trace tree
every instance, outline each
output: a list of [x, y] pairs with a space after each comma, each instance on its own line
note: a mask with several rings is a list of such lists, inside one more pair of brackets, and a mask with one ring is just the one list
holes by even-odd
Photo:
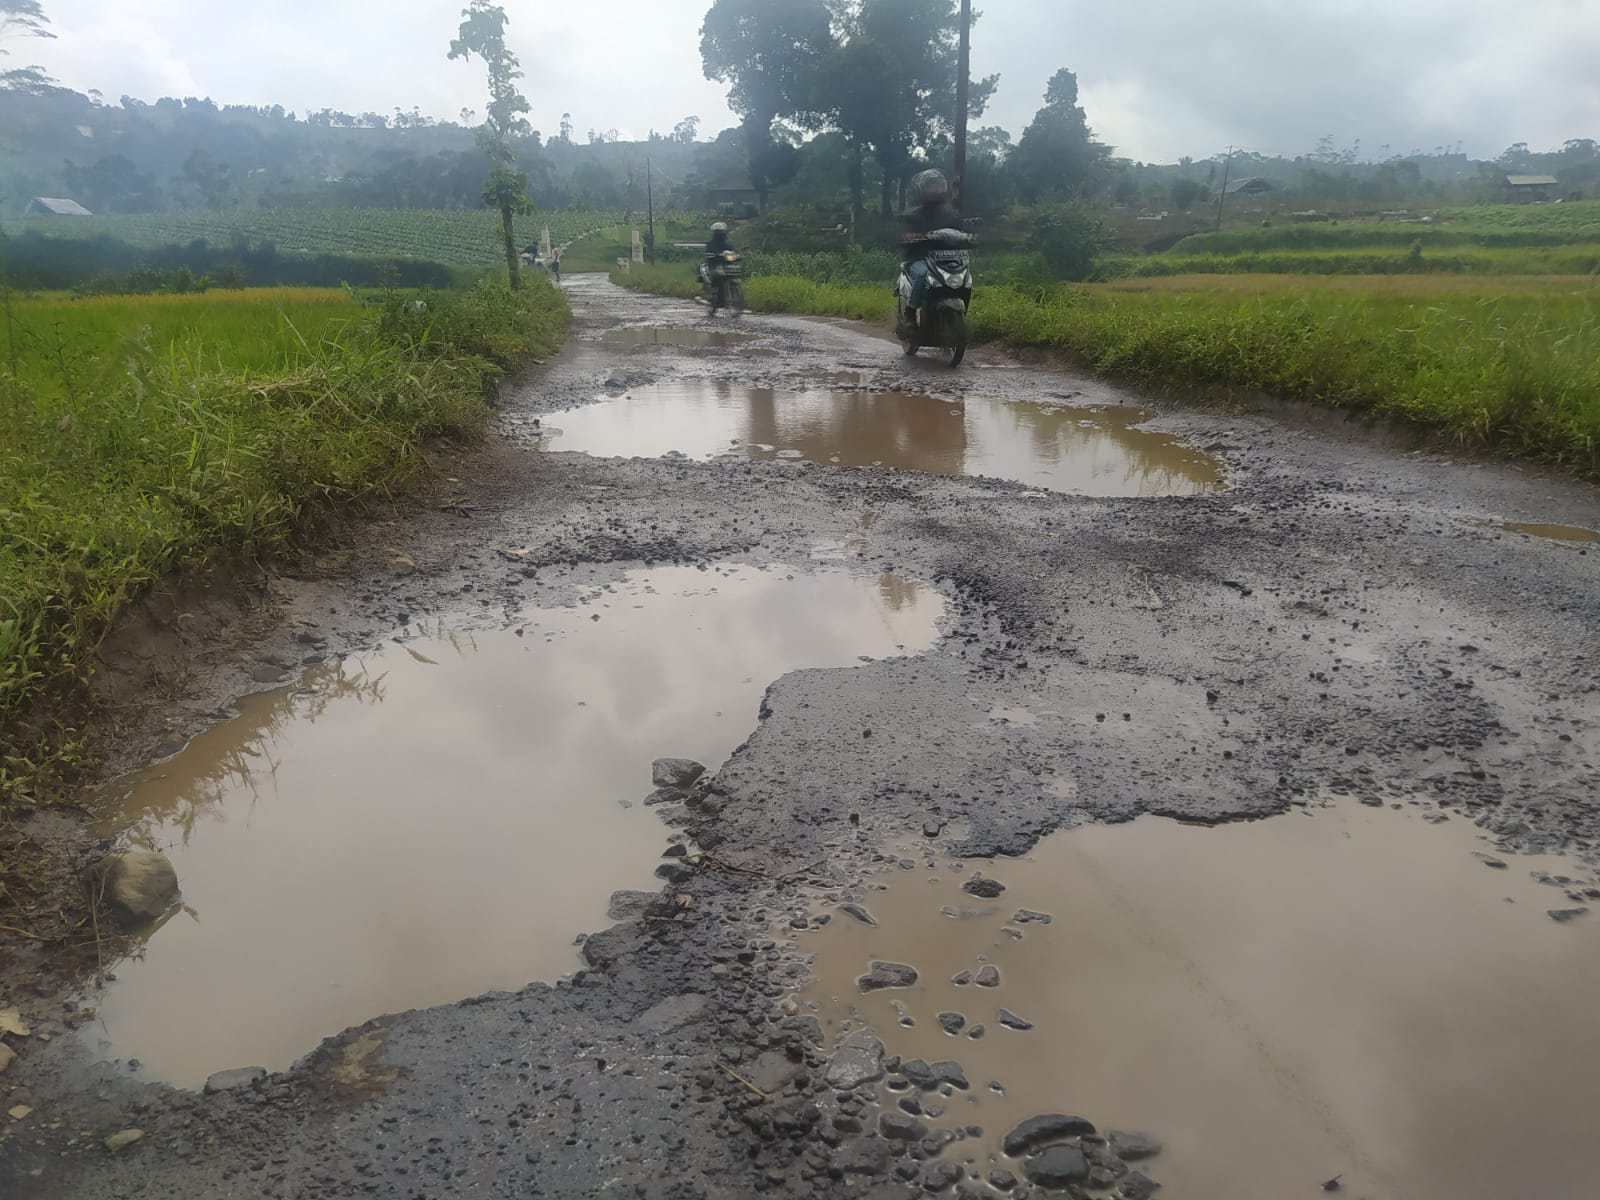
[[1036, 213], [1031, 245], [1057, 277], [1075, 281], [1087, 280], [1092, 275], [1099, 255], [1114, 240], [1097, 214], [1077, 204], [1045, 207]]
[[764, 212], [773, 179], [765, 172], [779, 160], [772, 158], [772, 125], [779, 118], [797, 118], [808, 112], [816, 97], [815, 66], [819, 57], [833, 44], [827, 0], [715, 0], [701, 29], [701, 55], [706, 78], [730, 85], [729, 106], [738, 114], [751, 182]]
[[1072, 71], [1063, 68], [1050, 79], [1045, 96], [1045, 103], [1025, 131], [1010, 161], [1021, 194], [1030, 201], [1048, 193], [1085, 196], [1100, 186], [1109, 148], [1095, 140], [1082, 107], [1078, 104], [1078, 82]]
[[449, 59], [470, 59], [474, 54], [484, 61], [488, 78], [489, 101], [478, 139], [489, 157], [490, 169], [483, 196], [486, 206], [499, 210], [511, 289], [520, 289], [520, 260], [514, 232], [514, 217], [534, 211], [527, 193], [527, 175], [517, 173], [512, 137], [532, 130], [526, 115], [531, 107], [516, 84], [523, 76], [518, 58], [506, 45], [505, 34], [508, 19], [503, 8], [486, 0], [473, 0], [463, 12], [457, 38], [451, 41]]
[[697, 139], [699, 126], [702, 122], [698, 116], [689, 116], [680, 121], [674, 128], [671, 136], [673, 141], [686, 145], [694, 144]]
[[1170, 188], [1169, 197], [1174, 208], [1181, 212], [1186, 212], [1200, 199], [1206, 190], [1204, 185], [1195, 180], [1185, 177], [1180, 177], [1174, 181]]
[[[33, 39], [54, 39], [55, 35], [48, 29], [49, 21], [38, 0], [0, 0], [0, 43], [10, 40]], [[0, 91], [40, 92], [52, 81], [37, 65], [17, 68], [0, 69]], [[8, 57], [10, 53], [0, 46], [0, 58]]]
[[208, 208], [214, 211], [224, 208], [232, 189], [232, 169], [230, 165], [217, 159], [204, 149], [194, 149], [187, 157], [178, 178], [180, 182], [193, 190]]

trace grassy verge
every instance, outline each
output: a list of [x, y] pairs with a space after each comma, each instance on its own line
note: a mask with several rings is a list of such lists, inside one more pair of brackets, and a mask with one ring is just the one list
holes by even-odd
[[[1419, 276], [1337, 277], [1257, 276], [1138, 279], [1103, 285], [980, 289], [970, 324], [975, 340], [1060, 350], [1089, 369], [1162, 390], [1220, 389], [1306, 400], [1430, 425], [1461, 444], [1559, 464], [1589, 478], [1600, 478], [1600, 287], [1586, 278], [1485, 279]], [[845, 316], [889, 324], [893, 300], [882, 286], [838, 286], [792, 277], [749, 279], [746, 295], [752, 310]], [[695, 292], [682, 268], [635, 269], [613, 277], [626, 286], [685, 297]]]
[[0, 310], [0, 805], [42, 798], [83, 759], [84, 689], [95, 651], [121, 612], [156, 580], [209, 559], [282, 554], [304, 544], [330, 506], [399, 489], [417, 471], [428, 438], [472, 434], [485, 419], [485, 381], [523, 357], [553, 353], [569, 317], [561, 294], [541, 284], [517, 294], [487, 282], [467, 291], [386, 294], [366, 304], [347, 291], [286, 289], [175, 296], [14, 301]]

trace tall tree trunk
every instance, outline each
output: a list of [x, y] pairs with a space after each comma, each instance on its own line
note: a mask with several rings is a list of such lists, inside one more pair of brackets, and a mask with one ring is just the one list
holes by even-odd
[[852, 235], [864, 214], [864, 179], [863, 152], [861, 143], [857, 140], [852, 142], [852, 155], [850, 163], [850, 179], [852, 210]]
[[885, 167], [882, 174], [881, 195], [881, 216], [886, 219], [891, 219], [894, 215], [892, 200], [893, 177], [890, 171]]
[[516, 246], [513, 223], [514, 215], [510, 204], [501, 207], [502, 229], [507, 260], [510, 286], [513, 291], [519, 290], [521, 285], [520, 270], [520, 258]]

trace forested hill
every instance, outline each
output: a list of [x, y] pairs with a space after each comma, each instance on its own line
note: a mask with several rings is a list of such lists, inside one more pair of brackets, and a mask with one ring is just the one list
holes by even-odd
[[[116, 104], [63, 88], [45, 87], [36, 92], [0, 90], [0, 215], [15, 214], [33, 196], [68, 196], [99, 213], [137, 213], [179, 208], [221, 210], [244, 207], [476, 208], [481, 206], [485, 161], [469, 124], [441, 123], [413, 113], [351, 115], [328, 110], [299, 116], [280, 107], [220, 106], [207, 99], [162, 99], [150, 104], [127, 96]], [[534, 200], [542, 208], [626, 209], [643, 206], [647, 155], [661, 196], [673, 188], [718, 186], [742, 170], [741, 154], [725, 142], [694, 142], [694, 121], [640, 143], [621, 143], [611, 131], [575, 131], [558, 113], [553, 136], [536, 134], [517, 148]]]

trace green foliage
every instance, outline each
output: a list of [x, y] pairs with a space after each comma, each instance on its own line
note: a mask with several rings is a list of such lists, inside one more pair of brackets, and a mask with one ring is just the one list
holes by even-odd
[[1030, 244], [1056, 278], [1077, 281], [1087, 280], [1093, 277], [1099, 257], [1114, 240], [1097, 213], [1082, 205], [1054, 205], [1035, 211], [1035, 230]]
[[1029, 200], [1051, 195], [1080, 196], [1096, 193], [1103, 184], [1109, 149], [1095, 140], [1083, 109], [1078, 102], [1078, 85], [1074, 73], [1062, 68], [1048, 83], [1044, 104], [1021, 138], [1009, 164], [1021, 196]]
[[506, 365], [556, 349], [568, 318], [563, 296], [542, 284], [513, 295], [501, 284], [459, 292], [388, 293], [366, 308], [348, 291], [285, 290], [14, 303], [22, 350], [17, 370], [0, 375], [0, 800], [47, 792], [56, 773], [81, 746], [82, 699], [96, 648], [122, 612], [157, 579], [218, 557], [278, 555], [304, 543], [329, 506], [399, 489], [419, 469], [428, 438], [473, 434], [485, 420], [484, 382]]

